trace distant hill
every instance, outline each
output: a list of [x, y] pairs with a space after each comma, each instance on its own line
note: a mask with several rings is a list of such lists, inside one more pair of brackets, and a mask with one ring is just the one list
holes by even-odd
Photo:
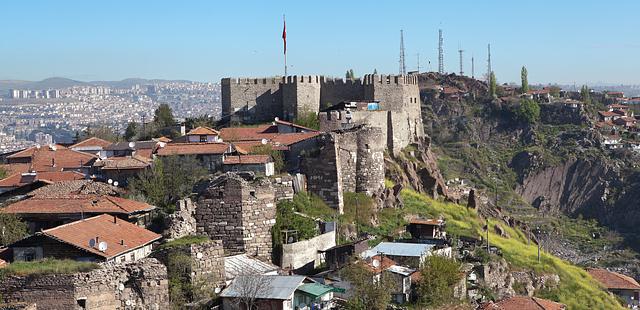
[[28, 89], [37, 90], [50, 88], [55, 89], [77, 86], [88, 85], [101, 85], [116, 88], [129, 88], [137, 84], [144, 85], [165, 82], [191, 82], [187, 80], [174, 80], [152, 79], [130, 78], [119, 81], [92, 81], [88, 82], [80, 81], [59, 77], [53, 77], [38, 81], [10, 80], [0, 80], [0, 96], [5, 96], [9, 89]]

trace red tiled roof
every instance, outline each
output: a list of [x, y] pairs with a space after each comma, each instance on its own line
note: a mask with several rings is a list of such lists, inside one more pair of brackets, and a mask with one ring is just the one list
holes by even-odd
[[602, 269], [591, 268], [586, 270], [591, 274], [591, 276], [595, 279], [600, 282], [608, 289], [619, 289], [636, 290], [640, 290], [640, 284], [634, 279], [628, 276], [618, 273]]
[[80, 213], [99, 213], [122, 214], [131, 214], [142, 211], [149, 211], [156, 207], [140, 202], [113, 196], [87, 195], [71, 195], [63, 197], [55, 197], [51, 198], [43, 197], [36, 197], [23, 200], [17, 202], [0, 209], [0, 212], [16, 214], [57, 214]]
[[29, 172], [31, 164], [27, 163], [14, 163], [12, 164], [8, 164], [0, 165], [0, 168], [6, 170], [8, 174], [24, 173]]
[[134, 151], [135, 156], [143, 158], [150, 159], [153, 157], [154, 149], [140, 149]]
[[277, 125], [278, 124], [289, 126], [303, 130], [312, 131], [312, 132], [316, 132], [318, 131], [307, 127], [306, 127], [296, 124], [289, 122], [277, 119], [274, 121]]
[[108, 141], [96, 137], [92, 137], [87, 139], [73, 145], [69, 146], [69, 148], [74, 149], [72, 148], [87, 147], [98, 146], [102, 148], [106, 147], [112, 144], [112, 142]]
[[159, 148], [157, 152], [157, 156], [184, 155], [212, 154], [224, 154], [229, 148], [230, 144], [217, 142], [215, 143], [172, 143], [166, 144], [163, 148]]
[[269, 155], [233, 155], [229, 156], [225, 156], [223, 163], [227, 165], [242, 164], [263, 164], [274, 161]]
[[270, 139], [277, 135], [278, 131], [277, 126], [271, 125], [261, 125], [254, 127], [232, 127], [222, 128], [220, 131], [220, 137], [225, 141], [233, 142], [238, 141], [248, 141], [266, 139]]
[[189, 131], [186, 135], [218, 135], [221, 134], [217, 131], [211, 128], [207, 127], [198, 127]]
[[[371, 262], [366, 263], [365, 265], [367, 269], [375, 273], [379, 273], [387, 269], [392, 266], [397, 265], [397, 263], [393, 260], [385, 256], [376, 255], [372, 257], [371, 258]], [[378, 267], [374, 266], [373, 263], [374, 259], [380, 263]]]
[[0, 187], [17, 187], [32, 183], [38, 181], [60, 182], [63, 181], [80, 180], [85, 179], [85, 175], [81, 173], [74, 171], [58, 171], [54, 172], [36, 172], [35, 174], [17, 173], [10, 176], [4, 179], [0, 180]]
[[321, 134], [320, 132], [314, 131], [315, 132], [295, 133], [291, 133], [279, 134], [270, 140], [276, 144], [279, 144], [289, 146], [305, 140], [313, 138]]
[[103, 170], [114, 170], [137, 169], [144, 169], [151, 165], [153, 160], [147, 157], [138, 156], [137, 151], [135, 156], [117, 157], [112, 157], [100, 160], [97, 160], [94, 164], [95, 167], [99, 167]]
[[33, 147], [7, 157], [10, 161], [11, 159], [31, 157], [29, 170], [38, 172], [45, 171], [62, 171], [66, 169], [75, 169], [90, 165], [98, 157], [93, 155], [69, 149], [59, 145], [55, 145], [53, 146], [49, 146]]
[[168, 143], [172, 141], [173, 140], [169, 138], [164, 136], [161, 136], [161, 137], [153, 139], [154, 141]]
[[[108, 259], [144, 246], [160, 239], [161, 235], [155, 233], [111, 215], [103, 214], [94, 217], [74, 222], [43, 231], [38, 233], [71, 245], [86, 251], [103, 257]], [[107, 249], [103, 252], [98, 249], [98, 244], [104, 241], [107, 245]], [[89, 246], [89, 240], [96, 240], [97, 236], [97, 241], [94, 247]]]
[[568, 308], [563, 304], [548, 300], [534, 297], [522, 296], [514, 296], [502, 300], [498, 302], [489, 302], [484, 304], [479, 307], [479, 309], [484, 310], [563, 310]]
[[614, 112], [606, 111], [599, 111], [598, 114], [604, 117], [618, 116], [619, 114]]
[[610, 104], [612, 105], [608, 105], [607, 107], [613, 109], [626, 109], [630, 108], [626, 105], [620, 104]]

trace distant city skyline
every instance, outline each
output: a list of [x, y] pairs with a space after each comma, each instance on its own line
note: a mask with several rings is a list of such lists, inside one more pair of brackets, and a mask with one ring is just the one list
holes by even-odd
[[216, 83], [225, 76], [270, 76], [283, 74], [282, 35], [282, 14], [286, 14], [289, 75], [318, 74], [341, 77], [350, 68], [359, 76], [373, 72], [398, 74], [400, 30], [404, 31], [406, 65], [408, 71], [416, 70], [419, 52], [421, 71], [437, 71], [438, 28], [444, 29], [445, 72], [459, 72], [458, 48], [464, 49], [465, 75], [471, 75], [471, 55], [475, 57], [475, 77], [482, 77], [486, 72], [487, 43], [492, 43], [492, 66], [499, 82], [520, 82], [520, 67], [527, 66], [530, 83], [589, 84], [640, 84], [640, 64], [636, 56], [640, 50], [640, 40], [635, 33], [640, 27], [640, 20], [625, 16], [640, 9], [640, 2], [620, 1], [592, 3], [577, 1], [553, 1], [486, 3], [473, 1], [441, 2], [407, 1], [401, 3], [341, 1], [303, 2], [295, 1], [229, 3], [225, 2], [114, 1], [102, 2], [67, 1], [59, 2], [25, 0], [4, 3], [4, 15], [0, 22], [3, 43], [0, 47], [0, 79], [39, 80], [57, 76], [84, 81], [136, 78], [181, 79]]

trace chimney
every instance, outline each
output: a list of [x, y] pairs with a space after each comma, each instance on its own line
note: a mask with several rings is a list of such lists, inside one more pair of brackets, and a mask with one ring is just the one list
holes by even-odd
[[115, 216], [113, 216], [113, 223], [116, 224], [117, 222], [117, 217]]
[[124, 246], [124, 241], [122, 238], [120, 241], [120, 245]]
[[55, 157], [54, 157], [51, 159], [52, 163], [51, 162], [52, 167], [56, 167], [55, 161]]
[[95, 239], [95, 244], [98, 245], [99, 243], [99, 236], [96, 236]]

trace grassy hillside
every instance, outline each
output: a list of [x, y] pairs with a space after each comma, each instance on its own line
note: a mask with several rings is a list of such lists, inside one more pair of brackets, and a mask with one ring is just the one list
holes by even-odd
[[[489, 239], [493, 245], [500, 248], [505, 259], [510, 263], [512, 267], [533, 270], [538, 273], [553, 273], [558, 274], [561, 280], [559, 287], [554, 290], [544, 292], [540, 297], [552, 299], [567, 304], [570, 309], [623, 309], [616, 300], [603, 290], [587, 272], [556, 257], [547, 253], [542, 253], [540, 262], [537, 261], [537, 247], [532, 243], [528, 246], [526, 237], [520, 230], [514, 229], [502, 222], [491, 220], [489, 226], [500, 225], [510, 238], [503, 238], [496, 234], [490, 229]], [[440, 202], [410, 190], [405, 189], [401, 194], [405, 204], [404, 212], [432, 216], [443, 216], [447, 221], [447, 231], [450, 235], [478, 237], [487, 233], [481, 228], [485, 225], [474, 209], [470, 209], [456, 204]]]

